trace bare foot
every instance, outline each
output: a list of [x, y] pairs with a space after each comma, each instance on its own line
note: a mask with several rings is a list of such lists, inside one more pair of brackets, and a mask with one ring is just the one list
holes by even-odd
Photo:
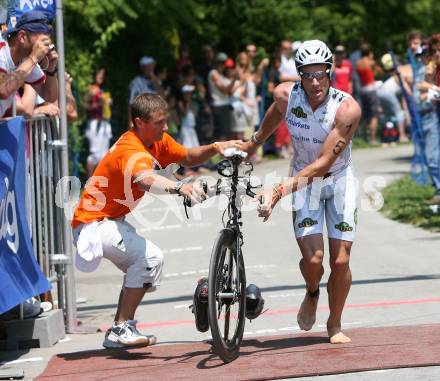
[[312, 298], [307, 293], [302, 303], [299, 311], [297, 315], [297, 321], [299, 326], [302, 330], [309, 331], [313, 326], [316, 320], [316, 313], [319, 297], [319, 296]]
[[343, 344], [351, 342], [351, 339], [343, 333], [340, 329], [341, 328], [335, 328], [333, 329], [327, 328], [328, 333], [330, 342], [332, 344]]

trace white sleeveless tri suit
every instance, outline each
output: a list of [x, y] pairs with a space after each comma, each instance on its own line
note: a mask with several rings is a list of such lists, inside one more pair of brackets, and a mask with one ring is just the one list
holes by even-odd
[[[357, 193], [357, 186], [351, 156], [351, 142], [339, 155], [324, 178], [318, 178], [308, 185], [303, 187], [293, 194], [293, 220], [296, 238], [314, 234], [323, 234], [324, 214], [329, 238], [353, 241], [355, 235], [357, 219], [356, 197]], [[328, 96], [325, 100], [314, 112], [306, 99], [306, 95], [300, 83], [296, 83], [292, 86], [285, 118], [286, 123], [291, 136], [294, 152], [292, 164], [292, 175], [296, 176], [299, 172], [318, 158], [325, 140], [333, 127], [336, 113], [339, 107], [351, 95], [330, 87]]]

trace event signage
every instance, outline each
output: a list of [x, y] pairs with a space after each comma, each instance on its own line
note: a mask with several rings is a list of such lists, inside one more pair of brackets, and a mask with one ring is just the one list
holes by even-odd
[[56, 7], [55, 0], [8, 0], [8, 13], [7, 18], [8, 22], [8, 26], [15, 26], [16, 21], [21, 17], [21, 15], [32, 10], [42, 11], [51, 21], [55, 17], [56, 13]]
[[25, 163], [26, 135], [25, 124], [23, 117], [16, 117], [0, 122], [0, 314], [32, 297], [48, 291], [51, 287], [49, 282], [42, 272], [35, 258], [33, 250], [25, 205], [25, 180], [26, 176]]

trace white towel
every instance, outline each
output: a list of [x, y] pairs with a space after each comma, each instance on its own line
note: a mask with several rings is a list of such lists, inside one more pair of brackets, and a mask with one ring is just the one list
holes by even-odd
[[75, 265], [80, 271], [87, 272], [92, 272], [97, 268], [102, 258], [103, 254], [102, 242], [99, 234], [97, 230], [98, 226], [98, 222], [94, 221], [83, 226], [81, 230], [76, 244], [77, 250], [75, 258]]

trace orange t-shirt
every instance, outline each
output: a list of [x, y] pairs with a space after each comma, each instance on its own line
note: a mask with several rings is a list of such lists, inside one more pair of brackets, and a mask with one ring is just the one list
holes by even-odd
[[105, 218], [119, 218], [129, 213], [136, 205], [145, 192], [132, 182], [132, 177], [142, 170], [150, 170], [156, 167], [165, 168], [170, 164], [179, 162], [186, 157], [187, 150], [169, 135], [164, 133], [162, 140], [147, 148], [132, 130], [124, 133], [105, 155], [98, 165], [91, 179], [86, 185], [84, 192], [75, 211], [72, 223], [73, 229], [82, 223], [88, 223], [94, 221], [99, 221]]

